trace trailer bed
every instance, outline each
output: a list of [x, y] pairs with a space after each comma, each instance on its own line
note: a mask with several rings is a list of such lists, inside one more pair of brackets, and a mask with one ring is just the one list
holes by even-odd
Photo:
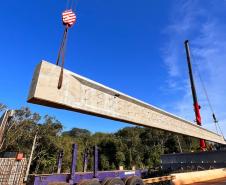
[[[75, 184], [83, 180], [87, 179], [91, 179], [96, 178], [100, 181], [102, 181], [106, 178], [111, 177], [118, 177], [122, 179], [131, 176], [135, 176], [142, 177], [142, 173], [147, 172], [144, 170], [145, 171], [139, 170], [116, 170], [112, 171], [98, 171], [97, 176], [95, 177], [93, 176], [93, 172], [76, 172], [75, 175], [74, 179], [72, 179], [73, 183]], [[53, 182], [69, 182], [70, 178], [70, 173], [63, 173], [59, 174], [34, 174], [29, 176], [29, 185], [48, 185], [48, 183]]]

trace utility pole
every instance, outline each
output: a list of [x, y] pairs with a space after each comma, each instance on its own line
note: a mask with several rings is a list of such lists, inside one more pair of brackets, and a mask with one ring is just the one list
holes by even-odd
[[[197, 96], [196, 92], [195, 85], [193, 77], [192, 68], [191, 62], [190, 51], [188, 40], [187, 40], [184, 42], [186, 51], [187, 58], [187, 62], [189, 71], [189, 75], [190, 79], [191, 87], [193, 99], [193, 103], [196, 119], [196, 121], [197, 125], [201, 126], [202, 125], [201, 121], [200, 108], [201, 108], [198, 103]], [[204, 151], [206, 150], [206, 144], [204, 139], [200, 139], [200, 148], [203, 152]]]
[[26, 183], [29, 173], [31, 164], [33, 156], [33, 155], [35, 148], [37, 137], [37, 133], [36, 133], [34, 138], [32, 147], [31, 152], [29, 159], [28, 166], [27, 167], [26, 174], [24, 180]]

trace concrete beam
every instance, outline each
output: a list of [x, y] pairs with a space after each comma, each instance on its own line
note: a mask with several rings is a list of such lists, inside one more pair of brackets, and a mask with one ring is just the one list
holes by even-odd
[[60, 73], [60, 67], [44, 61], [42, 61], [37, 67], [34, 74], [28, 100], [28, 102], [47, 106], [61, 109], [65, 109], [106, 118], [120, 121], [142, 126], [160, 129], [193, 137], [200, 138], [222, 144], [226, 144], [225, 139], [221, 136], [174, 115], [153, 106], [115, 90], [76, 74], [64, 69], [63, 85], [61, 89], [57, 88], [58, 81]]
[[[213, 184], [217, 185], [218, 184], [217, 182], [213, 183], [207, 181], [215, 180], [219, 179], [219, 180], [226, 177], [226, 172], [225, 168], [220, 168], [222, 169], [216, 169], [200, 171], [190, 172], [181, 173], [171, 174], [174, 178], [172, 181], [172, 185], [176, 185], [195, 184], [206, 184], [208, 185]], [[221, 183], [224, 184], [226, 183]], [[221, 184], [220, 182], [219, 184]]]

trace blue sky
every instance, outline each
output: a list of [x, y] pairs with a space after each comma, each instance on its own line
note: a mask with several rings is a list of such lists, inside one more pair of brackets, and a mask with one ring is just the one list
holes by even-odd
[[[198, 66], [206, 85], [213, 106], [222, 128], [226, 135], [226, 78], [225, 74], [226, 66], [226, 38], [225, 31], [226, 27], [225, 18], [226, 1], [218, 1], [210, 0], [204, 4], [201, 0], [180, 1], [174, 0], [170, 1], [162, 0], [110, 0], [106, 1], [100, 0], [76, 0], [77, 23], [69, 32], [69, 37], [66, 54], [66, 67], [72, 71], [137, 98], [192, 121], [194, 116], [183, 43], [185, 39], [190, 39], [195, 66]], [[38, 112], [42, 115], [48, 114], [54, 116], [62, 122], [66, 130], [75, 127], [85, 128], [94, 131], [113, 132], [127, 125], [122, 123], [80, 114], [26, 103], [29, 87], [35, 67], [42, 59], [55, 63], [63, 31], [63, 27], [61, 23], [61, 13], [65, 8], [67, 0], [47, 1], [49, 0], [30, 1], [26, 0], [22, 1], [11, 0], [2, 2], [0, 8], [1, 25], [0, 34], [0, 49], [1, 53], [0, 68], [0, 102], [5, 103], [10, 108], [15, 109], [24, 106], [28, 106], [34, 111]], [[198, 95], [202, 109], [203, 120], [205, 127], [214, 130], [209, 109], [198, 78], [196, 78]]]

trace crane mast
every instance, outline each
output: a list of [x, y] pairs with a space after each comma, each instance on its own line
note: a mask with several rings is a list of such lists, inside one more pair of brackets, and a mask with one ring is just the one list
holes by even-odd
[[[201, 116], [200, 112], [200, 108], [197, 97], [195, 86], [193, 75], [191, 61], [190, 53], [189, 42], [187, 39], [184, 43], [185, 45], [186, 53], [187, 57], [187, 61], [189, 73], [189, 75], [191, 86], [193, 101], [194, 110], [195, 114], [196, 120], [197, 125], [201, 126], [202, 124]], [[203, 151], [207, 150], [206, 149], [206, 144], [204, 139], [200, 139], [200, 149]]]

